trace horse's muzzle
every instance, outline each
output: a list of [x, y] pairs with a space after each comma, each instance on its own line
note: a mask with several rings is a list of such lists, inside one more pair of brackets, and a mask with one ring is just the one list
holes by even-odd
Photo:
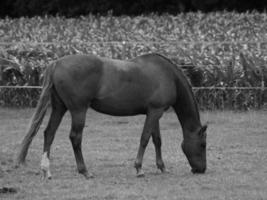
[[192, 168], [191, 172], [194, 174], [201, 174], [205, 173], [206, 169], [207, 168], [202, 168], [198, 169], [196, 168]]

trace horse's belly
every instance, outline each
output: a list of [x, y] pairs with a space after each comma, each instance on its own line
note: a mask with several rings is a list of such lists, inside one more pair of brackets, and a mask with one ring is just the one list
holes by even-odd
[[91, 102], [91, 108], [92, 108], [97, 111], [102, 113], [111, 115], [116, 116], [129, 116], [133, 115], [144, 114], [146, 113], [146, 109], [143, 103], [139, 103], [141, 102], [135, 100], [129, 101], [122, 101], [115, 99], [109, 98], [105, 98], [107, 99], [100, 99], [102, 100], [96, 99]]

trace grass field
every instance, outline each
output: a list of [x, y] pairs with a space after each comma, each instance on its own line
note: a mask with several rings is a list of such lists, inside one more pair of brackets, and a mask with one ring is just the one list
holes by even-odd
[[94, 179], [86, 180], [76, 172], [76, 164], [68, 135], [70, 127], [70, 116], [66, 115], [58, 131], [52, 147], [52, 153], [51, 168], [53, 179], [48, 181], [42, 181], [39, 167], [43, 142], [43, 133], [47, 120], [47, 116], [30, 149], [27, 159], [27, 166], [16, 169], [12, 169], [12, 160], [19, 144], [24, 135], [24, 131], [33, 111], [32, 109], [2, 109], [0, 111], [0, 188], [7, 187], [12, 187], [16, 189], [16, 193], [0, 194], [0, 199], [20, 199], [30, 200], [59, 199], [70, 200], [74, 199], [95, 200], [103, 199], [107, 200], [120, 199], [132, 200], [139, 199], [149, 199], [170, 200], [174, 199], [199, 200], [231, 199], [254, 200], [267, 199], [267, 111], [235, 112], [228, 111], [220, 112], [201, 112], [202, 122], [209, 121], [207, 154], [208, 160], [208, 169], [205, 175], [193, 175], [185, 157], [182, 152], [180, 146], [182, 139], [181, 129], [176, 117], [173, 112], [166, 113], [161, 120], [161, 130], [163, 141], [163, 157], [168, 171], [165, 175], [156, 171], [154, 147], [150, 140], [144, 159], [143, 167], [145, 172], [145, 178], [136, 178], [133, 165], [135, 158], [144, 121], [144, 116], [118, 118], [100, 114], [90, 110], [87, 116], [87, 121], [83, 139], [83, 151], [87, 166], [95, 175]]

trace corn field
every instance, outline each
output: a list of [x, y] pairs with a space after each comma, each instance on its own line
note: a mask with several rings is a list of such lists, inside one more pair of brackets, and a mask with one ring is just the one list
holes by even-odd
[[41, 89], [35, 87], [29, 88], [14, 88], [14, 86], [40, 86], [42, 81], [42, 72], [50, 62], [66, 55], [82, 53], [120, 59], [129, 59], [145, 53], [156, 52], [164, 55], [172, 60], [178, 67], [182, 67], [193, 87], [195, 95], [201, 109], [243, 109], [261, 108], [266, 101], [267, 70], [266, 66], [267, 54], [267, 14], [254, 12], [239, 14], [232, 12], [218, 12], [209, 14], [197, 13], [180, 14], [175, 16], [171, 15], [152, 15], [132, 17], [125, 16], [115, 17], [111, 15], [99, 16], [90, 15], [77, 18], [51, 17], [42, 17], [11, 19], [0, 19], [0, 83], [2, 87], [0, 91], [0, 106], [36, 106]]

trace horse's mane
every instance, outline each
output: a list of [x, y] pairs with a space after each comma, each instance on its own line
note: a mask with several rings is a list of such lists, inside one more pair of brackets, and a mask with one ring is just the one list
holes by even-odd
[[152, 55], [155, 55], [160, 57], [169, 62], [175, 69], [176, 72], [177, 70], [179, 74], [180, 73], [185, 80], [186, 84], [186, 85], [189, 89], [189, 91], [193, 99], [194, 105], [197, 111], [199, 110], [198, 107], [195, 97], [192, 91], [192, 88], [191, 83], [190, 85], [186, 77], [186, 76], [182, 70], [170, 59], [161, 54], [157, 53], [153, 53]]
[[179, 73], [181, 73], [184, 79], [185, 77], [186, 81], [186, 82], [188, 86], [190, 89], [192, 88], [188, 81], [187, 80], [186, 76], [183, 71], [183, 70], [180, 69], [172, 60], [161, 54], [157, 53], [153, 53], [152, 55], [155, 55], [160, 57], [167, 61], [172, 65], [175, 70], [175, 71], [179, 71]]
[[161, 54], [157, 53], [152, 53], [152, 55], [155, 55], [160, 57], [167, 61], [173, 66], [177, 69], [182, 73], [184, 72], [172, 61], [172, 60], [165, 56]]

